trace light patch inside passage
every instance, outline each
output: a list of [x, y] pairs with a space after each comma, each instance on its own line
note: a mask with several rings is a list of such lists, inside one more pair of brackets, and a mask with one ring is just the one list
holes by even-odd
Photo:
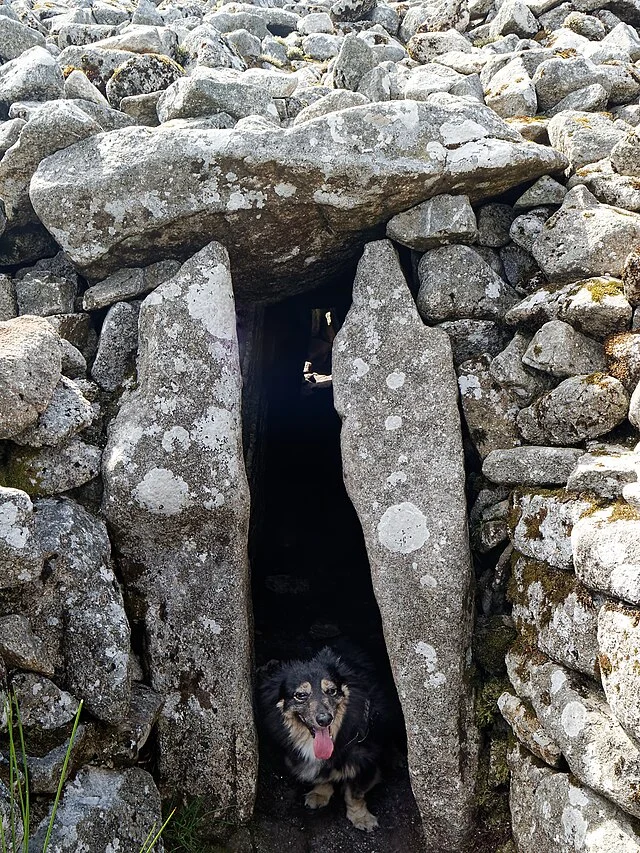
[[426, 517], [418, 507], [408, 501], [389, 507], [382, 516], [377, 528], [378, 540], [387, 549], [396, 553], [408, 554], [421, 548], [429, 537]]
[[180, 477], [167, 468], [152, 468], [133, 491], [133, 498], [138, 504], [152, 513], [162, 515], [174, 515], [189, 505], [189, 488], [187, 483]]

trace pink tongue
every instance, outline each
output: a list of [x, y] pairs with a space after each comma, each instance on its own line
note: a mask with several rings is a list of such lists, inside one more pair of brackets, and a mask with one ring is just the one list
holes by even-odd
[[334, 745], [329, 732], [329, 727], [317, 729], [313, 742], [314, 754], [316, 758], [324, 760], [330, 758], [333, 752]]

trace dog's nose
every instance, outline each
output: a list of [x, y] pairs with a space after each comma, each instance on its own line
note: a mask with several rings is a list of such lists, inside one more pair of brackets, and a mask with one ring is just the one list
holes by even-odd
[[324, 727], [328, 726], [332, 722], [333, 716], [329, 713], [324, 712], [316, 714], [316, 721], [320, 727]]

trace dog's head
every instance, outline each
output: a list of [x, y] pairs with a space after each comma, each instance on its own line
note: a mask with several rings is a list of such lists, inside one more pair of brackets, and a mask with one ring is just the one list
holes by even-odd
[[349, 687], [340, 669], [340, 660], [328, 649], [321, 652], [309, 661], [295, 661], [282, 666], [280, 670], [280, 680], [276, 705], [281, 714], [283, 723], [295, 748], [310, 757], [312, 751], [315, 758], [325, 760], [330, 758], [334, 749], [334, 742], [341, 725], [349, 699]]

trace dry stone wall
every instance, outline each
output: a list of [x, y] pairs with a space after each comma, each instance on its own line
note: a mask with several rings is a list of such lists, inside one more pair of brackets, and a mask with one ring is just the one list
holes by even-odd
[[[217, 818], [246, 822], [253, 806], [257, 757], [251, 710], [251, 636], [247, 549], [250, 481], [255, 508], [263, 498], [260, 435], [265, 414], [259, 377], [265, 304], [329, 285], [349, 291], [358, 259], [353, 306], [335, 347], [336, 402], [343, 420], [344, 473], [365, 535], [389, 656], [405, 714], [410, 770], [430, 852], [640, 851], [640, 716], [637, 703], [640, 660], [640, 501], [638, 440], [640, 425], [640, 7], [635, 0], [337, 0], [194, 1], [12, 0], [0, 4], [0, 652], [3, 686], [16, 692], [26, 733], [31, 791], [48, 809], [80, 699], [84, 703], [55, 838], [56, 850], [137, 850], [160, 815], [160, 794], [204, 797]], [[1, 783], [0, 812], [8, 827], [6, 788]], [[135, 764], [151, 755], [155, 777]], [[464, 516], [464, 451], [469, 538]]]

